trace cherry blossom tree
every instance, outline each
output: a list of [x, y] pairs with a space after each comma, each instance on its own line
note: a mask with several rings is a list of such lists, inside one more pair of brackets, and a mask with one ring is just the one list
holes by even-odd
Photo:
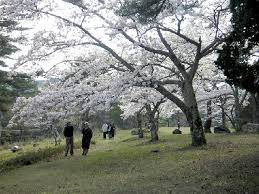
[[[241, 131], [242, 129], [243, 122], [241, 118], [241, 112], [244, 107], [248, 102], [248, 98], [249, 96], [247, 91], [238, 88], [232, 85], [230, 85], [224, 82], [224, 79], [212, 79], [203, 83], [207, 87], [200, 87], [197, 92], [199, 108], [202, 112], [207, 112], [206, 122], [213, 119], [217, 124], [219, 124], [225, 128], [227, 128], [226, 123], [228, 119], [236, 131]], [[208, 87], [209, 84], [213, 84], [213, 86]]]
[[193, 82], [197, 74], [197, 70], [204, 64], [203, 61], [221, 44], [228, 32], [228, 22], [229, 18], [228, 5], [228, 1], [223, 0], [213, 1], [209, 0], [190, 2], [191, 7], [180, 1], [176, 1], [171, 5], [175, 7], [172, 12], [165, 12], [157, 17], [156, 22], [148, 25], [143, 25], [135, 21], [131, 18], [121, 17], [114, 13], [120, 8], [120, 4], [118, 0], [108, 1], [101, 1], [95, 0], [90, 3], [86, 1], [62, 1], [16, 0], [11, 2], [6, 0], [1, 2], [1, 6], [5, 8], [4, 13], [11, 17], [27, 18], [42, 17], [55, 19], [57, 25], [51, 29], [46, 30], [36, 34], [31, 49], [26, 57], [23, 56], [19, 62], [22, 65], [29, 61], [40, 62], [57, 54], [69, 53], [69, 57], [65, 57], [67, 61], [77, 60], [78, 56], [84, 56], [93, 49], [98, 50], [97, 48], [105, 50], [111, 58], [114, 63], [108, 67], [115, 73], [120, 74], [116, 78], [121, 78], [116, 81], [125, 84], [122, 88], [131, 85], [141, 85], [145, 87], [152, 88], [177, 105], [186, 116], [191, 129], [192, 139], [192, 145], [197, 146], [206, 144], [203, 128], [197, 104]]
[[148, 118], [149, 125], [151, 136], [151, 141], [157, 141], [159, 137], [157, 133], [158, 129], [158, 123], [160, 110], [159, 109], [163, 103], [167, 102], [166, 101], [165, 97], [156, 91], [152, 91], [152, 89], [150, 88], [139, 88], [133, 87], [132, 89], [127, 91], [121, 96], [120, 100], [121, 104], [122, 102], [121, 107], [124, 112], [123, 117], [128, 118], [126, 117], [132, 116], [136, 113], [140, 118], [140, 113], [145, 111], [146, 114]]

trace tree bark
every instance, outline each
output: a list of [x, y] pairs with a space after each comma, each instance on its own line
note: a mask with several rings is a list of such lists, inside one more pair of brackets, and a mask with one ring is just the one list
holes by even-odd
[[159, 120], [160, 112], [158, 111], [156, 111], [157, 115], [156, 116], [156, 122], [157, 132], [159, 129]]
[[141, 111], [137, 112], [136, 118], [137, 116], [136, 120], [137, 118], [137, 127], [139, 131], [139, 138], [143, 138], [142, 122], [141, 116], [141, 112], [139, 112]]
[[234, 92], [235, 108], [235, 127], [237, 132], [240, 132], [242, 128], [241, 120], [240, 116], [241, 112], [241, 106], [239, 98], [239, 92], [237, 87], [234, 88]]
[[212, 104], [211, 100], [208, 100], [207, 103], [207, 119], [204, 124], [204, 132], [207, 133], [211, 133], [211, 129], [209, 128], [211, 128], [212, 118], [212, 111], [211, 102]]
[[3, 116], [1, 110], [0, 113], [0, 144], [2, 139], [1, 140], [2, 133], [3, 128], [2, 130], [3, 127], [2, 124], [2, 120]]
[[182, 90], [185, 104], [186, 104], [188, 108], [186, 112], [184, 112], [186, 116], [187, 120], [189, 124], [192, 137], [192, 145], [195, 146], [201, 146], [206, 144], [206, 141], [204, 132], [198, 108], [194, 90], [191, 81], [185, 81], [183, 87], [182, 85]]
[[220, 102], [221, 114], [221, 123], [222, 127], [227, 128], [226, 125], [226, 115], [224, 106], [226, 102], [226, 99], [221, 96], [222, 97], [219, 97]]
[[2, 126], [0, 121], [0, 145], [2, 141], [1, 137], [2, 133]]
[[157, 111], [152, 110], [150, 105], [146, 105], [147, 115], [148, 113], [148, 118], [150, 126], [151, 140], [153, 142], [158, 141], [159, 137], [158, 139], [157, 128], [156, 124], [155, 113]]
[[252, 95], [253, 103], [253, 108], [254, 106], [253, 111], [253, 123], [259, 124], [259, 93], [255, 93], [257, 94], [250, 94]]
[[221, 115], [222, 119], [221, 117], [222, 123], [222, 125], [225, 129], [226, 125], [226, 116], [225, 111], [223, 107], [221, 107]]
[[81, 119], [82, 123], [89, 121], [89, 111], [91, 110], [86, 110], [86, 112], [85, 112], [81, 115]]

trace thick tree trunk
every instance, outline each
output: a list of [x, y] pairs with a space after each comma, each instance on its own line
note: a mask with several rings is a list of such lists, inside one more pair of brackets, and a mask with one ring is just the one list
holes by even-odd
[[155, 120], [152, 120], [150, 123], [151, 127], [150, 125], [151, 139], [152, 142], [158, 141], [159, 137], [158, 139], [157, 128]]
[[156, 122], [155, 113], [154, 109], [153, 112], [150, 105], [147, 105], [146, 108], [148, 116], [149, 123], [150, 125], [151, 141], [153, 142], [158, 141], [159, 138], [158, 137]]
[[159, 129], [159, 118], [160, 114], [158, 110], [157, 112], [156, 118], [156, 122], [157, 132]]
[[192, 82], [190, 81], [184, 81], [188, 83], [186, 83], [182, 85], [182, 91], [184, 99], [184, 102], [181, 100], [175, 95], [171, 93], [163, 87], [159, 85], [155, 88], [156, 90], [176, 104], [183, 112], [185, 115], [189, 124], [191, 130], [192, 140], [192, 145], [195, 146], [200, 146], [206, 144], [206, 141], [203, 128], [201, 119], [200, 117], [196, 99], [195, 96], [194, 90], [192, 86]]
[[193, 87], [191, 82], [186, 81], [183, 87], [182, 88], [183, 93], [184, 101], [188, 108], [188, 110], [186, 110], [185, 114], [190, 127], [192, 138], [192, 145], [195, 146], [201, 146], [206, 144], [206, 141], [204, 132], [201, 119], [200, 117], [196, 99]]

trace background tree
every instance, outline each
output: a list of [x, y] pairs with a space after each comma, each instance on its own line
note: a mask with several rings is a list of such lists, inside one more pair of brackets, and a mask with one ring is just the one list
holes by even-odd
[[[35, 83], [30, 76], [22, 73], [11, 73], [0, 69], [0, 128], [5, 127], [8, 123], [8, 122], [11, 117], [11, 108], [13, 104], [18, 96], [31, 96], [37, 94], [37, 87]], [[19, 50], [14, 44], [18, 41], [22, 39], [21, 37], [17, 38], [19, 39], [11, 38], [9, 34], [16, 30], [26, 30], [23, 28], [17, 27], [17, 23], [11, 20], [8, 20], [0, 16], [0, 67], [8, 67], [8, 64], [4, 63], [4, 59], [8, 58], [10, 55]], [[1, 128], [0, 130], [0, 138], [1, 136]]]
[[[3, 18], [0, 15], [0, 59], [4, 58], [17, 51], [18, 49], [13, 43], [13, 39], [8, 36], [7, 33], [13, 30], [17, 24], [16, 22], [9, 20], [7, 20]], [[4, 61], [0, 60], [0, 66], [5, 67], [6, 67], [6, 65]], [[1, 76], [0, 78], [1, 80]]]
[[[156, 17], [156, 21], [145, 26], [134, 18], [119, 16], [113, 13], [126, 1], [92, 1], [92, 5], [82, 1], [55, 1], [55, 4], [49, 4], [45, 6], [37, 1], [23, 1], [19, 0], [14, 3], [7, 1], [2, 1], [5, 5], [9, 17], [21, 17], [25, 10], [29, 12], [25, 17], [38, 16], [53, 18], [58, 22], [53, 28], [37, 33], [35, 37], [28, 57], [21, 57], [20, 65], [29, 60], [37, 61], [45, 59], [53, 54], [69, 52], [83, 57], [89, 52], [90, 48], [97, 50], [103, 48], [114, 63], [109, 67], [109, 71], [120, 76], [115, 76], [118, 82], [124, 83], [128, 82], [127, 86], [139, 85], [154, 89], [177, 105], [184, 113], [191, 129], [192, 139], [192, 145], [197, 146], [206, 144], [203, 128], [198, 108], [193, 81], [197, 74], [197, 69], [203, 65], [203, 60], [211, 54], [221, 44], [224, 37], [228, 31], [228, 26], [224, 25], [228, 19], [227, 2], [219, 0], [215, 2], [207, 1], [167, 1], [171, 7], [170, 9], [161, 9], [161, 13]], [[60, 6], [67, 10], [67, 14], [62, 14], [58, 11]], [[119, 86], [125, 90], [125, 86]], [[67, 36], [68, 33], [73, 36]], [[74, 57], [69, 55], [70, 58]]]
[[227, 77], [227, 81], [231, 84], [244, 88], [248, 91], [251, 92], [254, 97], [254, 107], [256, 107], [255, 116], [254, 122], [259, 123], [259, 68], [258, 51], [257, 51], [259, 40], [259, 26], [258, 22], [259, 18], [259, 2], [256, 0], [230, 0], [230, 8], [232, 13], [232, 17], [231, 19], [233, 30], [228, 38], [226, 39], [222, 49], [218, 51], [219, 56], [216, 62], [215, 62], [218, 67], [222, 69], [224, 73]]

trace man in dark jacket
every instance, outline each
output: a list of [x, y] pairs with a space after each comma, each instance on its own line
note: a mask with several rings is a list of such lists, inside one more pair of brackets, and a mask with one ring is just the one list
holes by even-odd
[[71, 157], [73, 154], [73, 148], [74, 144], [73, 137], [73, 131], [74, 129], [72, 125], [71, 126], [71, 122], [68, 122], [66, 125], [65, 129], [64, 130], [64, 135], [66, 139], [65, 155], [66, 156], [67, 156], [69, 149], [70, 151]]
[[84, 124], [83, 122], [82, 131], [83, 136], [82, 139], [82, 147], [83, 151], [82, 155], [87, 155], [90, 145], [91, 139], [93, 134], [91, 128], [90, 128], [88, 123], [86, 121]]

